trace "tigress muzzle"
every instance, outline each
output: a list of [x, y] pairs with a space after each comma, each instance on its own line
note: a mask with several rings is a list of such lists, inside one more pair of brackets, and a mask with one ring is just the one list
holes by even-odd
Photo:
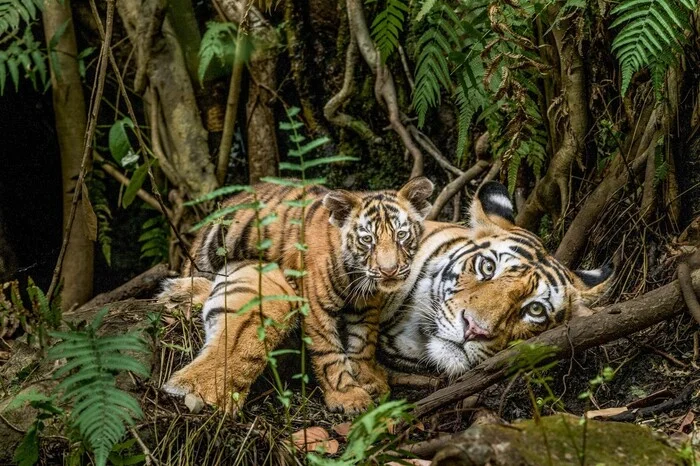
[[463, 312], [463, 316], [465, 328], [464, 335], [465, 342], [468, 341], [482, 341], [491, 339], [492, 335], [490, 331], [479, 324], [476, 321], [468, 312], [466, 309]]

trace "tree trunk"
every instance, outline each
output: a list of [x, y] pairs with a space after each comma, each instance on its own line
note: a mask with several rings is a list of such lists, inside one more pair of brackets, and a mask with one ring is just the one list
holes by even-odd
[[[45, 1], [43, 16], [44, 31], [47, 43], [52, 40], [60, 28], [67, 24], [55, 47], [57, 69], [54, 69], [54, 61], [50, 60], [52, 92], [56, 128], [61, 156], [63, 192], [63, 208], [64, 228], [67, 223], [76, 181], [79, 175], [83, 153], [87, 114], [77, 60], [77, 48], [69, 0], [63, 2]], [[80, 199], [61, 271], [61, 278], [63, 282], [62, 306], [65, 311], [77, 304], [82, 304], [92, 296], [94, 244], [88, 237], [82, 201]]]
[[[214, 172], [214, 167], [209, 158], [209, 151], [207, 141], [207, 133], [203, 126], [182, 51], [168, 20], [164, 19], [160, 27], [146, 28], [142, 23], [158, 13], [160, 6], [157, 1], [121, 0], [117, 5], [120, 16], [124, 23], [131, 41], [137, 49], [148, 47], [145, 51], [136, 55], [144, 57], [138, 67], [143, 67], [154, 97], [149, 104], [160, 106], [160, 112], [150, 112], [157, 116], [161, 113], [166, 126], [161, 129], [163, 147], [167, 148], [164, 154], [177, 173], [183, 186], [191, 196], [198, 197], [216, 188], [217, 184]], [[151, 125], [160, 123], [151, 121]], [[137, 71], [137, 77], [141, 74]]]

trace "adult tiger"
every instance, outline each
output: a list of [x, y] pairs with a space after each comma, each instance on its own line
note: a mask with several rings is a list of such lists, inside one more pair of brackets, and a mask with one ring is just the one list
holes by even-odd
[[[223, 207], [254, 204], [256, 199], [263, 204], [257, 215], [253, 210], [236, 210], [228, 219], [227, 226], [212, 224], [197, 236], [191, 251], [194, 262], [185, 264], [183, 275], [196, 275], [193, 279], [181, 279], [168, 283], [163, 297], [173, 300], [194, 284], [194, 293], [208, 290], [207, 279], [217, 278], [205, 312], [208, 346], [219, 344], [221, 325], [234, 329], [231, 342], [222, 345], [229, 352], [206, 348], [195, 361], [173, 377], [166, 387], [171, 393], [199, 392], [207, 402], [226, 404], [225, 389], [231, 380], [220, 379], [210, 373], [210, 385], [200, 378], [218, 365], [222, 373], [226, 373], [224, 357], [246, 367], [234, 385], [243, 386], [254, 380], [265, 365], [240, 361], [257, 342], [256, 328], [260, 321], [252, 318], [238, 319], [228, 314], [232, 305], [242, 306], [244, 297], [251, 298], [258, 293], [255, 267], [237, 262], [258, 258], [260, 240], [272, 239], [271, 245], [262, 251], [263, 261], [279, 263], [282, 269], [301, 269], [300, 226], [291, 220], [302, 217], [302, 197], [310, 201], [304, 211], [307, 251], [304, 255], [306, 277], [303, 282], [309, 309], [303, 323], [307, 335], [312, 339], [311, 361], [329, 409], [350, 412], [362, 411], [372, 402], [372, 396], [388, 391], [385, 371], [375, 362], [375, 357], [380, 307], [385, 295], [398, 289], [408, 275], [422, 234], [422, 222], [431, 208], [427, 198], [432, 194], [433, 184], [422, 176], [410, 181], [398, 191], [355, 193], [341, 190], [331, 191], [319, 186], [308, 187], [305, 194], [302, 189], [265, 183], [255, 186], [255, 193], [241, 193], [229, 199]], [[265, 289], [275, 289], [274, 294], [290, 294], [290, 288], [280, 271], [265, 277]], [[261, 225], [261, 239], [257, 235], [258, 224], [255, 218], [264, 218], [276, 213], [278, 221]], [[288, 307], [279, 303], [266, 305], [265, 311], [275, 315]], [[254, 356], [264, 360], [265, 354]]]
[[609, 267], [593, 270], [569, 270], [548, 253], [537, 237], [528, 231], [515, 226], [513, 206], [504, 185], [490, 181], [479, 190], [470, 207], [470, 223], [468, 228], [443, 223], [427, 222], [419, 251], [414, 258], [414, 266], [401, 291], [392, 295], [382, 312], [379, 354], [380, 361], [391, 368], [406, 372], [437, 372], [451, 376], [457, 376], [506, 346], [511, 341], [529, 338], [563, 322], [585, 309], [584, 305], [596, 300], [609, 286], [613, 269]]

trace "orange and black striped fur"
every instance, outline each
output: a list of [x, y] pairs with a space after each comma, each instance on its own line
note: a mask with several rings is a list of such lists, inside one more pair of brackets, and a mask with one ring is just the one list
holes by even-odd
[[[409, 181], [400, 191], [354, 193], [340, 190], [330, 191], [318, 186], [307, 188], [306, 198], [312, 200], [303, 210], [306, 238], [302, 240], [297, 220], [302, 216], [302, 191], [297, 188], [267, 184], [255, 185], [256, 196], [264, 205], [258, 215], [277, 214], [277, 221], [262, 227], [261, 238], [272, 240], [272, 246], [263, 252], [263, 261], [278, 263], [282, 269], [302, 269], [302, 263], [298, 243], [306, 243], [308, 249], [304, 256], [303, 294], [309, 301], [309, 311], [303, 320], [304, 329], [312, 341], [309, 349], [314, 370], [329, 409], [356, 412], [364, 409], [372, 402], [372, 396], [388, 391], [385, 371], [375, 362], [375, 357], [380, 309], [387, 296], [399, 289], [410, 271], [423, 229], [422, 223], [430, 208], [427, 198], [432, 194], [433, 184], [423, 177]], [[207, 345], [198, 358], [173, 376], [164, 388], [173, 393], [197, 392], [209, 403], [227, 404], [227, 387], [248, 387], [265, 366], [253, 364], [259, 359], [245, 361], [241, 355], [250, 351], [260, 358], [256, 330], [259, 321], [229, 313], [240, 308], [258, 290], [247, 283], [256, 268], [239, 262], [257, 258], [259, 241], [254, 210], [237, 210], [228, 220], [229, 225], [212, 224], [196, 237], [191, 253], [195, 263], [186, 263], [183, 275], [195, 275], [196, 289], [207, 290], [206, 280], [215, 278], [216, 282], [205, 308]], [[281, 270], [266, 273], [263, 294], [280, 294], [281, 288], [294, 295]], [[181, 295], [194, 283], [187, 277], [166, 283], [165, 298]], [[289, 303], [279, 302], [274, 305], [266, 303], [264, 313], [276, 320], [290, 310]], [[254, 203], [252, 193], [243, 193], [230, 198], [223, 207]], [[234, 379], [214, 377], [211, 368], [218, 367], [219, 372], [230, 371]], [[268, 346], [273, 347], [284, 332], [269, 336]], [[230, 325], [236, 330], [222, 339], [221, 332]], [[230, 300], [222, 304], [219, 298]]]

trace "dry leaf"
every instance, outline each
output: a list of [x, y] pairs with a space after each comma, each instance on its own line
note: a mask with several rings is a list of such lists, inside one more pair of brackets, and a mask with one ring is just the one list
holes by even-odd
[[418, 422], [413, 425], [413, 427], [414, 427], [418, 430], [422, 432], [425, 431], [425, 426], [422, 422]]
[[348, 436], [350, 429], [350, 428], [352, 424], [349, 422], [343, 422], [345, 423], [338, 424], [332, 427], [333, 431], [337, 433], [339, 436], [344, 437], [344, 438]]
[[298, 449], [306, 452], [321, 451], [331, 454], [337, 453], [339, 448], [339, 444], [337, 440], [329, 440], [329, 435], [327, 431], [321, 427], [315, 426], [306, 429], [306, 446], [305, 443], [304, 429], [303, 429], [292, 434], [292, 440]]
[[614, 416], [628, 411], [628, 407], [615, 407], [613, 408], [608, 408], [599, 410], [595, 410], [587, 411], [585, 414], [587, 419], [592, 419], [600, 417], [605, 418]]
[[679, 427], [678, 431], [686, 433], [693, 429], [686, 431], [686, 428], [692, 425], [692, 424], [695, 419], [695, 415], [693, 411], [689, 410], [687, 414], [684, 417]]

